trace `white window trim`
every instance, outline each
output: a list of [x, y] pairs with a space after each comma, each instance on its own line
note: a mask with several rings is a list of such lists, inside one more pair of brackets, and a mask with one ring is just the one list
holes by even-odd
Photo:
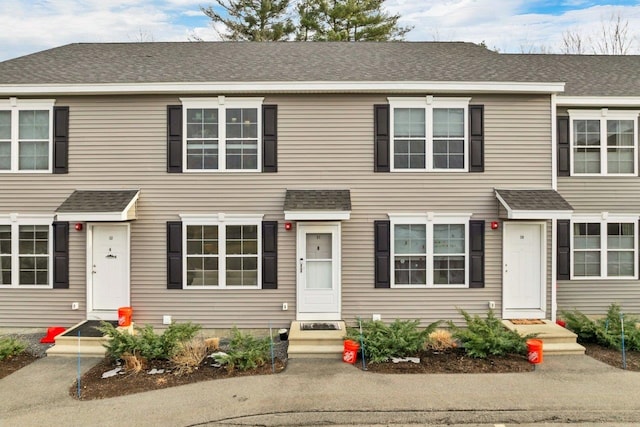
[[[640, 110], [610, 110], [606, 108], [596, 110], [568, 110], [570, 121], [569, 128], [570, 154], [570, 175], [583, 177], [588, 176], [614, 176], [618, 177], [633, 176], [638, 176], [638, 117], [640, 114]], [[607, 119], [616, 120], [633, 120], [634, 126], [634, 140], [633, 149], [634, 169], [633, 173], [608, 173], [607, 168]], [[574, 130], [573, 120], [600, 120], [600, 173], [576, 173], [574, 170], [575, 155]]]
[[[0, 100], [0, 111], [11, 111], [11, 167], [7, 170], [0, 170], [0, 173], [23, 173], [27, 174], [52, 173], [53, 153], [53, 107], [55, 103], [55, 99], [19, 99], [11, 96], [11, 98]], [[19, 110], [47, 110], [49, 114], [48, 156], [48, 165], [47, 169], [35, 170], [19, 170]]]
[[[469, 152], [468, 148], [469, 136], [469, 118], [468, 109], [471, 98], [455, 97], [449, 97], [445, 98], [430, 95], [423, 97], [387, 97], [390, 109], [390, 160], [392, 172], [440, 172], [455, 173], [468, 172]], [[434, 168], [433, 163], [433, 110], [441, 108], [460, 108], [464, 110], [463, 114], [464, 122], [464, 166], [460, 169], [450, 169]], [[396, 168], [394, 152], [395, 147], [394, 116], [394, 108], [420, 108], [425, 110], [425, 168]]]
[[[180, 98], [182, 105], [182, 125], [183, 143], [182, 152], [183, 172], [196, 173], [242, 172], [254, 173], [262, 171], [262, 111], [261, 111], [264, 97], [230, 98], [223, 96], [218, 97], [198, 98]], [[257, 165], [256, 169], [226, 169], [226, 108], [257, 108]], [[187, 109], [198, 109], [200, 108], [218, 109], [218, 169], [189, 169], [187, 166]]]
[[[182, 289], [187, 290], [193, 289], [200, 290], [232, 289], [237, 290], [250, 290], [261, 289], [262, 267], [262, 222], [264, 215], [260, 214], [231, 214], [220, 213], [216, 214], [179, 214], [182, 221], [182, 254], [183, 276], [182, 281], [183, 285]], [[214, 225], [218, 226], [218, 241], [225, 244], [218, 244], [218, 272], [219, 282], [217, 286], [187, 286], [187, 242], [186, 235], [187, 226], [197, 226], [199, 225]], [[257, 286], [226, 286], [226, 225], [257, 225]]]
[[[451, 213], [453, 214], [428, 212], [415, 214], [407, 213], [389, 213], [391, 233], [390, 238], [391, 276], [390, 278], [391, 288], [406, 289], [412, 289], [435, 288], [444, 289], [469, 288], [469, 222], [472, 214], [458, 213]], [[433, 226], [437, 224], [463, 224], [465, 227], [465, 247], [464, 251], [465, 263], [465, 279], [464, 284], [438, 285], [433, 283], [433, 260], [435, 255], [433, 252]], [[427, 248], [426, 255], [426, 272], [427, 276], [425, 285], [395, 285], [395, 225], [401, 224], [415, 224], [426, 225], [426, 244]]]
[[[639, 265], [638, 258], [638, 238], [639, 232], [638, 228], [640, 215], [618, 214], [611, 214], [607, 212], [603, 212], [599, 214], [581, 214], [573, 215], [570, 224], [570, 242], [571, 246], [570, 257], [570, 279], [579, 281], [600, 280], [637, 280], [639, 276], [638, 269]], [[608, 252], [607, 231], [607, 223], [634, 223], [634, 276], [607, 276], [607, 256]], [[600, 251], [600, 276], [574, 276], [574, 254], [575, 250], [574, 239], [574, 223], [600, 223], [600, 238], [601, 242]]]
[[[54, 216], [47, 214], [24, 214], [13, 213], [6, 215], [0, 215], [0, 225], [11, 225], [11, 285], [1, 284], [0, 289], [5, 288], [34, 289], [53, 289], [53, 222]], [[48, 225], [48, 285], [21, 285], [19, 282], [19, 275], [20, 271], [19, 266], [19, 226], [30, 226], [32, 225]]]

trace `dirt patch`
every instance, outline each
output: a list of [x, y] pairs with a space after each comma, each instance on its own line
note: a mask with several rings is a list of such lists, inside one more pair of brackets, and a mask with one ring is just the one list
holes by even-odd
[[1, 379], [24, 367], [37, 360], [39, 358], [27, 352], [24, 352], [18, 355], [9, 357], [1, 361], [0, 362], [0, 379]]
[[[229, 373], [224, 367], [216, 368], [211, 366], [211, 359], [205, 362], [196, 370], [190, 374], [178, 375], [170, 371], [175, 368], [169, 362], [160, 360], [150, 362], [148, 368], [138, 373], [126, 373], [103, 379], [102, 374], [115, 368], [109, 359], [105, 358], [81, 377], [80, 400], [88, 400], [108, 398], [166, 388], [203, 381], [251, 375], [267, 375], [273, 373], [271, 363], [259, 368], [242, 372], [236, 370]], [[285, 369], [285, 363], [276, 358], [275, 369], [276, 374]], [[71, 396], [78, 398], [77, 382], [69, 390]], [[147, 374], [151, 369], [166, 370], [161, 374]]]
[[[609, 348], [606, 348], [596, 344], [585, 343], [581, 343], [586, 349], [586, 355], [614, 367], [622, 369], [623, 364], [622, 361], [622, 355], [621, 351]], [[626, 351], [626, 362], [627, 366], [626, 369], [632, 371], [640, 371], [640, 352], [634, 351]]]
[[[367, 367], [369, 371], [380, 373], [396, 373], [401, 374], [424, 373], [496, 373], [529, 372], [533, 370], [533, 366], [528, 361], [526, 357], [521, 355], [493, 356], [483, 359], [472, 358], [466, 355], [463, 349], [457, 349], [439, 352], [423, 352], [420, 356], [420, 363], [404, 362], [396, 363], [390, 362], [370, 364]], [[356, 366], [362, 368], [360, 361]]]

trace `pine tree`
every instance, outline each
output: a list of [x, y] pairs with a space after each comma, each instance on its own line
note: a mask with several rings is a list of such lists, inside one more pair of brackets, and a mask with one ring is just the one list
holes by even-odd
[[378, 41], [401, 40], [413, 27], [402, 27], [398, 25], [399, 15], [390, 15], [382, 10], [382, 6], [385, 0], [302, 0], [298, 5], [297, 9], [299, 16], [299, 26], [295, 37], [299, 40], [326, 41]]
[[223, 40], [236, 41], [280, 41], [287, 40], [296, 29], [288, 13], [290, 0], [215, 0], [218, 6], [225, 10], [219, 13], [215, 10], [215, 6], [201, 7], [202, 12], [212, 19], [213, 23], [221, 23], [225, 28], [226, 32], [219, 33]]

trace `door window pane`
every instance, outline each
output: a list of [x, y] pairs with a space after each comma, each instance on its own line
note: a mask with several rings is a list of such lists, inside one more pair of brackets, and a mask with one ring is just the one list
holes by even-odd
[[306, 238], [306, 256], [308, 260], [326, 259], [332, 259], [332, 233], [307, 233]]
[[306, 277], [305, 281], [307, 289], [332, 289], [333, 285], [332, 274], [333, 264], [331, 260], [318, 260], [308, 259], [306, 263]]

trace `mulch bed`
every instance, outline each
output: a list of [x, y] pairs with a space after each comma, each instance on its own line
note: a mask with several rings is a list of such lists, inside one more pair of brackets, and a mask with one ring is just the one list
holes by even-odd
[[1, 379], [24, 367], [37, 360], [39, 358], [27, 352], [24, 352], [18, 355], [9, 357], [5, 359], [0, 362], [0, 379]]
[[[586, 348], [586, 355], [614, 367], [622, 369], [622, 355], [621, 351], [609, 348], [606, 348], [596, 344], [586, 343], [579, 343]], [[626, 369], [632, 371], [640, 371], [640, 352], [636, 351], [626, 351], [626, 362], [627, 366]]]
[[[496, 373], [529, 372], [533, 370], [533, 366], [528, 361], [527, 357], [521, 355], [491, 356], [486, 359], [472, 358], [466, 355], [463, 349], [458, 348], [440, 352], [423, 352], [420, 356], [420, 363], [404, 362], [397, 363], [389, 362], [368, 364], [367, 369], [372, 372], [381, 373], [413, 374], [420, 373]], [[361, 362], [356, 367], [362, 368]]]
[[[215, 368], [210, 365], [211, 359], [204, 363], [196, 370], [189, 374], [177, 375], [171, 371], [173, 367], [170, 362], [159, 360], [151, 361], [146, 369], [138, 373], [131, 373], [119, 374], [113, 377], [103, 379], [102, 374], [115, 368], [110, 359], [106, 358], [93, 367], [81, 377], [80, 400], [89, 400], [113, 397], [188, 384], [203, 381], [253, 375], [266, 375], [273, 374], [272, 367], [270, 363], [256, 369], [245, 371], [235, 370], [229, 373], [226, 368]], [[286, 365], [276, 358], [275, 367], [276, 374], [283, 371]], [[71, 396], [78, 398], [77, 384], [75, 380], [69, 391]], [[147, 371], [154, 369], [165, 369], [165, 373], [159, 374], [148, 374]]]

